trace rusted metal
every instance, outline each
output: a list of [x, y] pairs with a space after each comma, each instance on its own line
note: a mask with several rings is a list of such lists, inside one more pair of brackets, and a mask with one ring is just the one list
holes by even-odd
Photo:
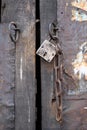
[[55, 78], [55, 84], [53, 92], [53, 95], [52, 104], [55, 100], [56, 104], [56, 120], [59, 122], [63, 121], [62, 120], [62, 82], [61, 84], [62, 76], [62, 69], [61, 58], [60, 60], [62, 53], [61, 45], [59, 44], [59, 40], [57, 34], [58, 26], [57, 28], [57, 23], [53, 22], [54, 23], [49, 24], [49, 36], [50, 36], [49, 40], [50, 41], [46, 40], [42, 43], [40, 47], [37, 51], [36, 54], [37, 54], [47, 61], [50, 62], [51, 62], [54, 57], [54, 70], [55, 76], [54, 74]]
[[62, 78], [62, 68], [61, 59], [62, 53], [62, 49], [60, 48], [61, 46], [59, 43], [58, 34], [57, 36], [57, 31], [58, 29], [56, 24], [55, 23], [51, 23], [53, 24], [50, 24], [49, 31], [51, 39], [54, 41], [56, 49], [57, 50], [56, 55], [54, 59], [54, 78], [55, 76], [54, 81], [55, 83], [53, 93], [52, 104], [55, 100], [56, 104], [56, 120], [61, 123], [62, 121], [62, 82], [61, 84]]
[[[60, 68], [60, 61], [59, 61], [60, 60], [60, 55], [58, 54], [58, 55], [56, 55], [56, 57], [54, 58], [54, 73], [55, 73], [55, 81], [54, 82], [55, 82], [55, 86], [54, 86], [54, 94], [53, 95], [55, 96], [53, 97], [52, 101], [56, 101], [56, 120], [61, 123], [62, 120], [62, 84], [61, 84], [61, 78], [62, 76], [60, 75], [61, 72], [60, 71], [61, 71], [61, 68]], [[54, 100], [54, 99], [56, 99]], [[59, 62], [58, 62], [59, 61]]]

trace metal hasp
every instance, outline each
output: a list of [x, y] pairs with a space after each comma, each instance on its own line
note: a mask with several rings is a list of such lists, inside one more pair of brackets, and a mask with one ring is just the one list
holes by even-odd
[[56, 32], [58, 29], [58, 28], [55, 23], [51, 23], [53, 24], [49, 24], [49, 34], [50, 38], [48, 40], [44, 40], [44, 41], [39, 48], [36, 53], [38, 55], [48, 62], [51, 62], [57, 53], [58, 52], [62, 53], [61, 52], [61, 49], [59, 48], [61, 48], [59, 44], [54, 44], [58, 41], [58, 37], [56, 33]]

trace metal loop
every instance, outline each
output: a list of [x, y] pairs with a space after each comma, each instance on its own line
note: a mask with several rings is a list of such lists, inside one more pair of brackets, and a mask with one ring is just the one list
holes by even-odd
[[58, 36], [56, 34], [57, 29], [58, 30], [57, 26], [53, 23], [50, 23], [49, 26], [49, 34], [52, 40], [58, 41]]
[[57, 90], [58, 96], [62, 93], [61, 82], [59, 79], [56, 81], [56, 83], [58, 87], [59, 88], [55, 88], [59, 90]]
[[60, 110], [61, 111], [57, 110], [58, 112], [56, 114], [56, 120], [61, 123], [62, 121], [62, 111]]
[[17, 28], [17, 24], [14, 22], [10, 22], [9, 27], [10, 34], [9, 35], [13, 43], [14, 42], [15, 43], [19, 40], [20, 30], [21, 29]]

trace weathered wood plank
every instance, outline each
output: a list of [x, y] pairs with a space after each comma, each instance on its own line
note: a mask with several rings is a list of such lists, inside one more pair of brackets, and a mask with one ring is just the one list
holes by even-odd
[[5, 2], [5, 7], [3, 11], [2, 9], [2, 22], [7, 22], [15, 21], [18, 25], [21, 31], [20, 38], [19, 42], [16, 45], [16, 78], [15, 97], [15, 130], [35, 130], [35, 86], [36, 88], [35, 83], [35, 0], [3, 0], [2, 2], [3, 6]]
[[63, 96], [63, 122], [61, 128], [63, 130], [73, 130], [77, 129], [81, 130], [82, 129], [86, 130], [87, 128], [87, 112], [85, 108], [86, 105], [87, 107], [87, 80], [86, 78], [87, 74], [86, 69], [87, 71], [87, 51], [86, 53], [87, 47], [87, 18], [86, 13], [87, 9], [85, 5], [87, 4], [87, 1], [81, 0], [78, 1], [74, 0], [57, 0], [58, 4], [57, 11], [57, 17], [60, 30], [59, 35], [59, 40], [62, 44], [63, 54], [64, 52], [64, 58], [63, 65], [67, 73], [68, 74], [64, 73]]
[[[55, 117], [52, 110], [51, 106], [51, 102], [53, 91], [53, 62], [49, 63], [48, 63], [43, 60], [41, 60], [41, 85], [42, 89], [41, 87], [42, 95], [42, 130], [57, 130], [59, 128], [59, 124], [58, 123], [55, 119]], [[49, 24], [53, 22], [57, 17], [57, 5], [56, 0], [40, 0], [40, 11], [41, 27], [41, 42], [42, 42], [46, 39], [47, 39], [49, 33], [48, 30]]]
[[16, 95], [15, 99], [16, 109], [16, 130], [21, 130], [19, 129], [25, 130], [23, 129], [30, 130], [34, 130], [35, 128], [35, 86], [35, 58], [34, 51], [35, 53], [34, 38], [34, 25], [32, 25], [30, 29], [26, 33], [30, 36], [28, 39], [27, 35], [24, 40], [21, 37], [20, 43], [17, 44], [16, 49]]
[[14, 80], [15, 76], [15, 48], [14, 44], [10, 41], [8, 29], [8, 24], [0, 24], [0, 130], [14, 130], [14, 102], [14, 90], [15, 84]]

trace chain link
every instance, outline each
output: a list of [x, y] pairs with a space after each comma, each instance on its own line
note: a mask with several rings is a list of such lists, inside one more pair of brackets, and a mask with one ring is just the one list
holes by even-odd
[[62, 67], [63, 69], [62, 65], [61, 60], [63, 54], [62, 51], [60, 43], [59, 45], [59, 40], [57, 35], [56, 34], [57, 30], [58, 30], [57, 26], [53, 23], [51, 25], [50, 23], [49, 29], [49, 33], [52, 41], [53, 40], [55, 42], [56, 50], [57, 51], [56, 55], [54, 59], [54, 83], [53, 94], [52, 103], [55, 102], [56, 104], [56, 120], [61, 123], [62, 121], [62, 71], [63, 73]]
[[54, 71], [55, 77], [54, 81], [55, 79], [55, 84], [54, 88], [56, 100], [55, 99], [56, 103], [56, 120], [59, 122], [63, 121], [62, 120], [62, 82], [61, 84], [62, 76], [62, 66], [60, 62], [61, 55], [59, 54], [57, 54], [54, 59]]

